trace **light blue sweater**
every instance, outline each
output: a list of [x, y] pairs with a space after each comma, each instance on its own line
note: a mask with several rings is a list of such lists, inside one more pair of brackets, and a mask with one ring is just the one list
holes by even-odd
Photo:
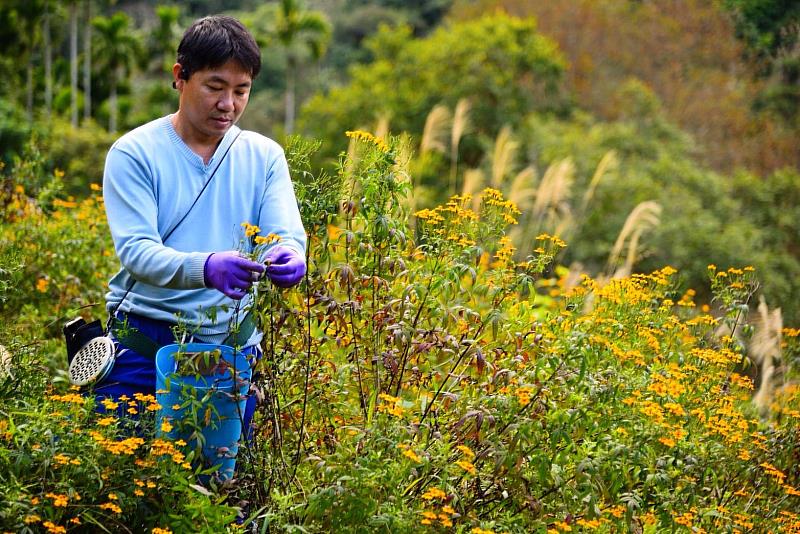
[[[241, 226], [245, 222], [259, 226], [263, 236], [274, 233], [281, 237], [280, 245], [292, 248], [305, 255], [306, 239], [283, 150], [277, 143], [257, 133], [231, 127], [207, 164], [182, 141], [166, 116], [141, 126], [121, 137], [113, 144], [106, 158], [103, 189], [107, 217], [114, 243], [122, 268], [111, 280], [106, 298], [108, 311], [114, 310], [132, 283], [131, 276], [137, 281], [119, 306], [119, 311], [136, 313], [153, 319], [176, 322], [179, 314], [182, 321], [198, 327], [197, 336], [204, 341], [219, 342], [226, 337], [235, 302], [218, 291], [204, 286], [204, 264], [210, 253], [229, 250], [252, 250]], [[164, 244], [161, 240], [187, 212], [228, 147], [241, 132], [208, 186], [186, 218]], [[249, 295], [240, 304], [240, 318], [251, 304]], [[262, 334], [256, 331], [246, 345], [258, 344]], [[208, 313], [216, 313], [213, 322]]]

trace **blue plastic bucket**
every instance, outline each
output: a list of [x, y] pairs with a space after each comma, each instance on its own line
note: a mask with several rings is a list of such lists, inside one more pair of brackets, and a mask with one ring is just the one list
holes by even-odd
[[[197, 445], [196, 439], [190, 440], [193, 429], [185, 427], [184, 418], [190, 414], [186, 394], [200, 402], [209, 395], [208, 405], [199, 408], [196, 413], [202, 424], [202, 457], [206, 467], [217, 467], [220, 479], [227, 480], [233, 478], [247, 396], [250, 386], [251, 370], [250, 363], [243, 354], [226, 345], [200, 343], [168, 344], [157, 351], [156, 358], [156, 372], [157, 378], [156, 397], [160, 408], [156, 414], [156, 430], [162, 437], [173, 440], [183, 439], [191, 448]], [[221, 359], [227, 363], [208, 376], [183, 376], [175, 374], [177, 369], [176, 354], [201, 352], [221, 350]], [[169, 422], [172, 428], [169, 432], [162, 432], [163, 422]]]

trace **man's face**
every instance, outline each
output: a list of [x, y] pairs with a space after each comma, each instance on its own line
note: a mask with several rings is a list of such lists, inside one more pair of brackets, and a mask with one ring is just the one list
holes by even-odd
[[236, 60], [230, 60], [220, 67], [201, 70], [192, 73], [187, 81], [178, 79], [181, 64], [177, 64], [172, 68], [176, 79], [176, 85], [180, 93], [179, 112], [179, 121], [183, 136], [194, 142], [211, 143], [218, 142], [242, 114], [248, 102], [252, 81], [250, 74]]

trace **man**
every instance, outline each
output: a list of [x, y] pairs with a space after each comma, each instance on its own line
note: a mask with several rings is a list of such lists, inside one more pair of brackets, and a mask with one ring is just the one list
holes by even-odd
[[[179, 93], [179, 110], [132, 130], [113, 144], [106, 158], [103, 189], [108, 222], [122, 269], [110, 280], [106, 308], [116, 318], [112, 332], [119, 341], [118, 356], [110, 375], [94, 389], [98, 398], [153, 394], [156, 382], [153, 353], [160, 346], [177, 342], [172, 329], [178, 322], [189, 326], [196, 341], [237, 345], [245, 354], [257, 354], [262, 333], [246, 324], [230, 329], [250, 305], [249, 289], [263, 274], [279, 287], [289, 287], [299, 282], [305, 274], [305, 235], [283, 151], [273, 140], [235, 126], [246, 107], [252, 84], [261, 67], [259, 47], [241, 23], [229, 16], [211, 16], [198, 20], [184, 33], [173, 70], [173, 86]], [[263, 235], [275, 234], [281, 239], [258, 262], [242, 257], [239, 250], [252, 251], [251, 239], [244, 236], [243, 223], [259, 226]], [[251, 397], [244, 417], [247, 430], [256, 401]]]

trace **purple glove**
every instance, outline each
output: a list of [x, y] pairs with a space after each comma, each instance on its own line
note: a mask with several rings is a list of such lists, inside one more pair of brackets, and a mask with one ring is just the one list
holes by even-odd
[[306, 270], [305, 258], [299, 253], [293, 249], [286, 247], [276, 246], [268, 251], [264, 261], [267, 263], [266, 273], [274, 285], [283, 288], [287, 288], [296, 284], [302, 279], [305, 274]]
[[227, 251], [212, 254], [207, 258], [204, 269], [204, 280], [206, 287], [215, 288], [230, 298], [238, 300], [243, 298], [254, 282], [258, 280], [265, 269], [264, 265], [241, 256], [237, 251]]

